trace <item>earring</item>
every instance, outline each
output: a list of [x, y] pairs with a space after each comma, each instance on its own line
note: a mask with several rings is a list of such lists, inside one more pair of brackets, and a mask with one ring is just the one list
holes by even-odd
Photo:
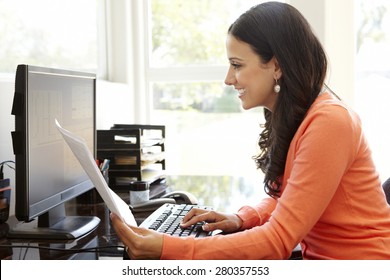
[[279, 93], [281, 88], [279, 84], [278, 85], [278, 81], [279, 80], [275, 79], [275, 83], [274, 90], [275, 93]]

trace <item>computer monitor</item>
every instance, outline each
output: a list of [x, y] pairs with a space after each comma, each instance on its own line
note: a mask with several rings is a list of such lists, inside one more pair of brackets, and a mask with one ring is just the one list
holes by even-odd
[[18, 65], [15, 78], [15, 89], [12, 112], [15, 117], [15, 130], [12, 135], [15, 158], [15, 215], [20, 222], [15, 227], [10, 229], [8, 237], [46, 239], [74, 239], [94, 230], [101, 220], [94, 216], [67, 216], [66, 209], [66, 202], [95, 187], [92, 183], [55, 126], [55, 118], [59, 121], [63, 127], [83, 137], [86, 141], [92, 153], [96, 156], [96, 117], [95, 110], [96, 88], [96, 76], [90, 73], [25, 65]]

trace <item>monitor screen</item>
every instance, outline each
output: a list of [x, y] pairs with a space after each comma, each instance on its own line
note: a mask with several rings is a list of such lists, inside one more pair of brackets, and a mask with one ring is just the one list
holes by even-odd
[[95, 124], [96, 118], [95, 113], [96, 79], [94, 74], [81, 72], [25, 65], [18, 65], [15, 78], [15, 91], [12, 112], [15, 117], [15, 130], [12, 134], [16, 165], [15, 188], [16, 195], [15, 202], [15, 215], [20, 222], [15, 228], [10, 230], [10, 237], [28, 237], [58, 239], [69, 239], [76, 238], [94, 229], [100, 221], [97, 217], [81, 217], [67, 216], [64, 203], [93, 188], [94, 186], [56, 128], [55, 119], [59, 121], [63, 127], [79, 135], [85, 139], [91, 151], [95, 156], [96, 129]]

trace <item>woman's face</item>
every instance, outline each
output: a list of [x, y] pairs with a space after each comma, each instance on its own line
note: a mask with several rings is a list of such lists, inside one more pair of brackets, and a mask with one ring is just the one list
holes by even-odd
[[269, 62], [265, 63], [262, 62], [258, 54], [253, 51], [249, 44], [236, 39], [235, 37], [229, 34], [227, 37], [226, 44], [227, 54], [230, 64], [228, 72], [225, 79], [225, 84], [233, 86], [238, 92], [238, 96], [242, 102], [242, 107], [247, 110], [255, 107], [262, 106], [272, 111], [278, 95], [273, 90], [275, 83], [275, 78], [279, 79], [281, 76], [281, 71], [275, 58], [272, 58]]

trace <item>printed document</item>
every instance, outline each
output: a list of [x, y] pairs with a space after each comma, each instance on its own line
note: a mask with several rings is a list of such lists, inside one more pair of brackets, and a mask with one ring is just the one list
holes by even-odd
[[61, 127], [61, 126], [57, 120], [55, 120], [57, 128], [62, 135], [65, 141], [68, 145], [95, 186], [95, 187], [102, 198], [111, 212], [115, 213], [117, 215], [125, 222], [129, 225], [138, 226], [131, 211], [126, 203], [114, 192], [108, 186], [106, 181], [100, 171], [93, 156], [88, 147], [84, 139], [80, 137]]

